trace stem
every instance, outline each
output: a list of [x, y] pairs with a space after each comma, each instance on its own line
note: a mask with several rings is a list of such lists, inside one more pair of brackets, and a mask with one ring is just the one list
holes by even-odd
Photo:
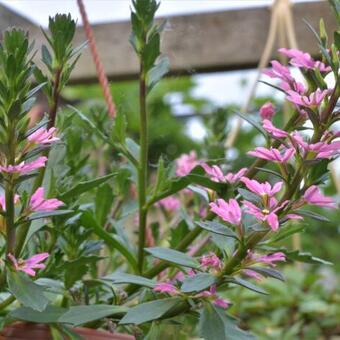
[[148, 209], [145, 206], [146, 200], [146, 196], [148, 165], [148, 127], [146, 107], [146, 80], [143, 61], [141, 61], [139, 87], [140, 113], [140, 162], [138, 172], [138, 193], [139, 215], [139, 233], [138, 256], [138, 268], [140, 273], [144, 272], [143, 271], [144, 263], [144, 252], [146, 231], [147, 221], [147, 213]]
[[14, 194], [13, 185], [11, 179], [11, 175], [10, 178], [8, 182], [6, 182], [5, 192], [6, 210], [6, 224], [7, 246], [7, 251], [6, 249], [7, 254], [9, 253], [13, 254], [15, 245], [15, 228], [14, 221], [15, 217], [14, 198]]
[[[6, 226], [7, 248], [7, 254], [13, 252], [15, 245], [15, 218], [14, 195], [15, 195], [14, 188], [14, 182], [12, 174], [8, 174], [6, 179], [5, 190], [6, 213], [5, 214]], [[8, 146], [8, 164], [14, 164], [15, 162], [16, 145], [15, 144], [16, 140], [15, 135], [15, 124], [9, 123]]]
[[10, 296], [6, 299], [0, 303], [0, 310], [4, 309], [5, 308], [16, 300], [14, 296], [10, 295], [12, 296]]
[[52, 127], [54, 127], [57, 113], [58, 105], [60, 94], [60, 90], [59, 88], [62, 71], [62, 67], [58, 67], [56, 70], [55, 76], [55, 80], [53, 84], [52, 104], [49, 110], [49, 116], [48, 129]]

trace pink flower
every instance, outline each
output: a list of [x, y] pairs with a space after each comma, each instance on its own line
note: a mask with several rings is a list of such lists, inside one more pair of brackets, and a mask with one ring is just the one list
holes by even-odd
[[[0, 198], [0, 206], [2, 210], [2, 211], [6, 211], [6, 203], [5, 196], [1, 195]], [[15, 194], [14, 197], [14, 204], [15, 204], [19, 201], [20, 197], [19, 195]]]
[[275, 262], [281, 262], [286, 260], [286, 256], [284, 253], [280, 252], [276, 252], [271, 254], [258, 257], [256, 259], [257, 262], [260, 262], [271, 265], [271, 266], [275, 266]]
[[196, 296], [199, 297], [204, 297], [210, 299], [208, 300], [212, 300], [212, 303], [224, 309], [228, 308], [230, 305], [230, 301], [227, 300], [220, 297], [216, 294], [216, 286], [214, 285], [212, 286], [211, 286], [209, 290], [204, 291]]
[[211, 180], [215, 182], [226, 182], [226, 179], [220, 167], [216, 165], [210, 166], [207, 164], [203, 162], [200, 163], [200, 164], [205, 171], [210, 177], [211, 175]]
[[228, 204], [225, 200], [221, 199], [218, 199], [216, 203], [213, 202], [209, 204], [211, 210], [225, 221], [235, 225], [239, 225], [241, 221], [242, 212], [240, 207], [238, 203], [235, 199], [230, 199]]
[[26, 260], [22, 260], [22, 259], [17, 260], [12, 254], [8, 254], [8, 257], [12, 262], [16, 271], [21, 271], [31, 276], [35, 276], [36, 274], [35, 270], [33, 269], [41, 269], [45, 268], [45, 264], [39, 263], [43, 261], [50, 255], [47, 253], [41, 253], [33, 256]]
[[48, 130], [46, 128], [42, 127], [41, 127], [29, 136], [27, 137], [28, 141], [33, 143], [40, 144], [49, 144], [59, 140], [59, 138], [53, 136], [56, 130], [57, 129], [53, 127]]
[[306, 90], [305, 86], [301, 83], [294, 80], [290, 82], [284, 81], [282, 80], [280, 84], [280, 88], [286, 92], [287, 92], [290, 90], [292, 90], [302, 95], [303, 94], [307, 91]]
[[179, 271], [180, 272], [177, 272], [172, 281], [175, 282], [177, 281], [182, 282], [185, 278], [185, 276], [183, 272]]
[[272, 60], [274, 61], [271, 61], [272, 69], [267, 69], [263, 71], [263, 73], [271, 78], [277, 78], [281, 79], [281, 80], [289, 83], [294, 82], [294, 78], [291, 75], [288, 67], [284, 66], [277, 61], [276, 60]]
[[194, 167], [198, 165], [197, 156], [196, 152], [191, 150], [190, 154], [182, 154], [176, 161], [176, 176], [185, 176], [189, 174], [192, 170]]
[[278, 207], [275, 209], [271, 210], [266, 208], [262, 209], [256, 206], [252, 203], [246, 200], [242, 202], [246, 207], [247, 208], [245, 211], [246, 213], [254, 216], [259, 220], [263, 222], [265, 222], [270, 226], [273, 231], [277, 230], [279, 226], [279, 220], [277, 214], [276, 216], [276, 211], [280, 209], [282, 207]]
[[315, 67], [315, 62], [310, 55], [311, 54], [295, 49], [291, 49], [281, 48], [280, 47], [279, 52], [285, 55], [291, 59], [290, 64], [297, 67], [302, 67], [307, 69], [311, 69]]
[[0, 166], [0, 171], [10, 173], [17, 173], [22, 174], [20, 175], [26, 174], [39, 168], [44, 167], [47, 160], [47, 157], [42, 156], [29, 163], [27, 163], [23, 162], [18, 165], [16, 165]]
[[310, 186], [305, 192], [303, 197], [306, 202], [310, 204], [319, 206], [332, 208], [336, 208], [336, 204], [332, 198], [322, 195], [320, 189], [315, 185]]
[[211, 252], [209, 254], [203, 255], [200, 259], [200, 263], [202, 267], [206, 267], [207, 268], [211, 267], [217, 270], [221, 269], [222, 265], [222, 264], [219, 258], [215, 253]]
[[268, 149], [263, 147], [258, 147], [253, 151], [251, 151], [246, 154], [263, 159], [271, 161], [273, 161], [281, 163], [285, 163], [292, 158], [292, 157], [295, 153], [295, 149], [294, 148], [290, 148], [286, 149], [283, 153], [279, 150], [271, 147], [272, 148]]
[[334, 141], [328, 144], [324, 142], [320, 142], [313, 144], [309, 144], [303, 140], [302, 136], [297, 132], [293, 132], [291, 136], [291, 139], [292, 143], [296, 148], [301, 147], [304, 151], [304, 156], [306, 156], [308, 152], [312, 152], [315, 154], [315, 158], [318, 159], [329, 158], [337, 155], [340, 151], [340, 141]]
[[277, 138], [284, 138], [289, 136], [288, 132], [285, 131], [277, 128], [273, 125], [271, 121], [267, 119], [266, 118], [263, 122], [263, 128], [273, 136]]
[[[317, 152], [316, 158], [318, 159], [325, 158], [327, 159], [340, 153], [340, 141], [335, 141], [329, 144], [322, 142], [314, 144], [310, 144], [309, 146], [311, 151], [313, 151]], [[317, 148], [316, 146], [313, 150], [313, 145], [317, 145]]]
[[262, 119], [264, 119], [271, 120], [275, 113], [275, 109], [272, 103], [270, 102], [266, 102], [265, 104], [261, 106], [260, 111], [260, 115]]
[[314, 61], [310, 54], [296, 49], [292, 49], [280, 48], [279, 52], [291, 58], [290, 63], [292, 65], [298, 67], [302, 67], [308, 69], [318, 68], [322, 74], [324, 72], [329, 72], [331, 71], [331, 67], [326, 65], [320, 61]]
[[157, 283], [153, 289], [155, 292], [166, 293], [170, 294], [171, 295], [175, 295], [179, 293], [179, 292], [175, 286], [173, 284], [165, 282], [160, 282], [162, 283]]
[[243, 168], [238, 171], [238, 172], [234, 174], [230, 172], [225, 176], [226, 180], [231, 184], [233, 184], [240, 180], [243, 175], [247, 172], [247, 168]]
[[230, 306], [230, 302], [228, 300], [218, 297], [217, 297], [213, 300], [213, 304], [215, 304], [215, 305], [224, 309], [226, 309]]
[[200, 164], [207, 174], [211, 176], [211, 180], [217, 182], [230, 182], [228, 183], [233, 184], [236, 182], [244, 175], [247, 170], [247, 168], [243, 168], [240, 170], [235, 174], [234, 174], [230, 172], [226, 174], [228, 175], [224, 175], [221, 169], [221, 168], [216, 165], [214, 165], [211, 167], [207, 164], [203, 162]]
[[247, 277], [254, 278], [256, 281], [261, 282], [264, 278], [265, 277], [255, 271], [250, 269], [243, 269], [242, 272], [243, 274], [249, 276]]
[[[287, 205], [289, 201], [282, 202], [279, 206], [277, 200], [273, 197], [271, 197], [268, 202], [268, 206], [264, 208], [260, 208], [250, 202], [245, 200], [242, 202], [246, 207], [245, 213], [255, 216], [259, 221], [266, 222], [273, 231], [276, 231], [279, 227], [279, 220], [277, 212]], [[301, 216], [293, 214], [288, 214], [284, 217], [287, 219], [301, 219]]]
[[331, 71], [332, 70], [330, 66], [326, 66], [323, 62], [319, 61], [316, 61], [315, 64], [315, 68], [318, 68], [321, 73], [327, 73]]
[[57, 199], [44, 199], [44, 188], [40, 186], [31, 197], [29, 206], [31, 211], [42, 211], [46, 212], [53, 211], [57, 209], [62, 205], [64, 204], [63, 202]]
[[317, 89], [316, 91], [307, 96], [302, 95], [296, 92], [291, 90], [287, 91], [288, 96], [285, 98], [289, 101], [297, 105], [308, 107], [310, 107], [319, 106], [327, 95], [329, 94], [329, 90], [325, 90]]
[[174, 211], [178, 210], [180, 208], [181, 204], [180, 200], [178, 198], [171, 196], [170, 196], [163, 199], [156, 203], [156, 204], [159, 208], [160, 206], [164, 207], [164, 209], [171, 212]]
[[249, 190], [256, 194], [260, 196], [267, 196], [271, 197], [273, 196], [282, 189], [283, 182], [278, 182], [272, 187], [269, 182], [260, 183], [255, 180], [252, 180], [246, 177], [242, 177], [241, 180], [246, 186]]

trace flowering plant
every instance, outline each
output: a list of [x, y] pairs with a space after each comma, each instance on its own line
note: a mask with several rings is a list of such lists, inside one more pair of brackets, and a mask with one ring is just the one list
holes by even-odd
[[[260, 110], [257, 121], [247, 118], [265, 137], [266, 144], [247, 153], [256, 160], [248, 167], [225, 172], [225, 166], [213, 160], [200, 160], [194, 150], [171, 163], [160, 157], [155, 172], [149, 161], [148, 138], [149, 116], [147, 110], [147, 97], [168, 69], [168, 59], [160, 54], [160, 35], [165, 25], [154, 24], [154, 17], [159, 5], [155, 0], [134, 0], [131, 14], [132, 32], [130, 41], [140, 61], [139, 89], [140, 129], [139, 144], [128, 136], [125, 116], [119, 112], [112, 126], [101, 126], [74, 107], [56, 118], [60, 94], [68, 79], [81, 49], [71, 46], [76, 24], [69, 16], [59, 15], [49, 21], [49, 33], [44, 33], [50, 47], [42, 46], [42, 60], [46, 67], [46, 74], [32, 63], [27, 35], [16, 29], [6, 31], [0, 51], [1, 164], [0, 169], [4, 191], [0, 199], [2, 236], [1, 289], [3, 296], [0, 309], [8, 311], [2, 323], [18, 320], [49, 323], [55, 332], [72, 335], [71, 326], [82, 325], [111, 328], [115, 325], [127, 332], [153, 339], [159, 337], [161, 319], [179, 321], [182, 316], [199, 318], [198, 327], [200, 335], [206, 339], [250, 339], [251, 335], [239, 327], [229, 311], [234, 303], [228, 292], [238, 285], [263, 295], [268, 293], [260, 284], [268, 277], [284, 281], [284, 276], [276, 267], [280, 263], [295, 259], [312, 263], [323, 261], [309, 254], [281, 247], [279, 241], [301, 231], [301, 220], [312, 218], [323, 220], [322, 216], [304, 209], [308, 204], [335, 209], [335, 201], [322, 193], [320, 187], [328, 175], [328, 166], [339, 154], [339, 133], [332, 128], [340, 118], [337, 103], [340, 93], [339, 78], [339, 32], [335, 33], [335, 42], [329, 47], [324, 29], [318, 37], [322, 59], [316, 62], [309, 54], [296, 50], [280, 50], [301, 73], [306, 82], [299, 82], [293, 77], [289, 68], [274, 60], [264, 75], [280, 79], [279, 89], [290, 103], [288, 120], [283, 130], [275, 125], [276, 110], [272, 103], [266, 103]], [[88, 168], [93, 161], [88, 154], [83, 155], [80, 151], [86, 140], [85, 132], [70, 128], [71, 119], [80, 119], [91, 141], [110, 160], [100, 172], [101, 177], [88, 179]], [[29, 120], [28, 111], [33, 103], [32, 97], [40, 88], [47, 95], [49, 105], [48, 116], [34, 125]], [[30, 90], [30, 77], [34, 73], [38, 85]], [[131, 227], [134, 223], [138, 225], [136, 238]], [[330, 76], [334, 78], [333, 86], [326, 81]], [[73, 157], [76, 152], [83, 157]]]

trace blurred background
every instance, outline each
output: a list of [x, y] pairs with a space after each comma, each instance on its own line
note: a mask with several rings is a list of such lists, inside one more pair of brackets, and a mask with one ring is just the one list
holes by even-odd
[[[242, 156], [256, 145], [261, 145], [264, 140], [257, 130], [247, 123], [243, 124], [239, 134], [232, 146], [226, 150], [225, 143], [229, 135], [236, 127], [236, 111], [247, 109], [252, 118], [258, 121], [258, 109], [265, 102], [272, 101], [278, 110], [275, 121], [280, 127], [284, 120], [282, 96], [275, 89], [259, 82], [255, 94], [245, 106], [258, 76], [257, 66], [265, 49], [270, 26], [273, 1], [209, 0], [162, 0], [158, 15], [169, 19], [165, 29], [164, 50], [170, 61], [170, 76], [157, 85], [149, 100], [149, 114], [153, 117], [150, 123], [150, 149], [151, 163], [155, 164], [162, 153], [168, 162], [195, 149], [201, 159], [224, 159], [229, 168], [236, 169], [246, 166], [251, 160]], [[302, 263], [285, 267], [286, 283], [268, 280], [264, 284], [272, 294], [265, 298], [241, 289], [235, 290], [231, 299], [235, 304], [232, 311], [246, 321], [245, 327], [249, 327], [262, 339], [328, 339], [340, 332], [340, 247], [340, 210], [322, 210], [316, 208], [312, 210], [327, 216], [329, 222], [306, 219], [303, 223], [305, 230], [301, 239], [301, 249], [334, 264], [330, 265]], [[130, 1], [86, 0], [84, 3], [96, 37], [99, 52], [110, 81], [110, 89], [118, 110], [126, 115], [131, 136], [138, 136], [138, 90], [136, 64], [128, 45]], [[68, 0], [0, 1], [1, 30], [12, 24], [23, 26], [31, 31], [39, 48], [40, 26], [47, 28], [48, 17], [58, 13], [69, 13], [78, 20], [77, 38], [79, 42], [85, 40], [82, 23], [76, 1]], [[63, 103], [77, 106], [103, 129], [112, 123], [107, 115], [101, 89], [97, 84], [96, 75], [89, 51], [85, 51], [69, 87], [63, 92]], [[294, 27], [299, 46], [317, 56], [316, 41], [303, 20], [307, 20], [317, 30], [320, 16], [325, 16], [325, 22], [330, 31], [335, 27], [327, 1], [291, 1]], [[71, 114], [64, 106], [62, 122], [73, 123], [64, 130], [70, 150], [81, 148], [84, 155], [94, 146], [100, 150], [100, 141], [92, 138], [81, 137], [79, 132], [84, 130], [83, 122]], [[325, 194], [336, 196], [337, 192], [335, 180], [325, 182]], [[277, 36], [272, 47], [272, 58], [277, 57], [275, 51], [280, 43], [289, 44]], [[44, 100], [40, 101], [38, 110], [44, 111]], [[339, 176], [339, 167], [337, 162], [334, 173]], [[291, 241], [284, 241], [283, 245], [291, 246]], [[297, 70], [291, 70], [295, 76], [299, 77]], [[178, 340], [182, 332], [178, 329]], [[111, 150], [104, 150], [104, 155]]]

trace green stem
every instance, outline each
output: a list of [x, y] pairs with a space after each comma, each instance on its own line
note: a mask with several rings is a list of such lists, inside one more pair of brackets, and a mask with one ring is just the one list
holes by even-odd
[[142, 60], [140, 70], [139, 89], [140, 111], [140, 159], [138, 173], [138, 193], [139, 215], [139, 233], [138, 256], [138, 268], [140, 273], [144, 272], [143, 271], [144, 265], [144, 259], [145, 255], [144, 253], [146, 229], [147, 225], [147, 214], [148, 210], [145, 205], [146, 201], [147, 175], [148, 171], [148, 127], [146, 107], [146, 77], [143, 62]]
[[13, 254], [14, 249], [15, 245], [15, 226], [14, 221], [15, 217], [14, 198], [14, 194], [13, 185], [11, 179], [9, 179], [6, 183], [5, 190], [6, 212], [6, 225], [7, 247], [7, 251], [6, 249], [7, 254], [9, 253]]
[[[8, 174], [5, 185], [5, 193], [6, 211], [5, 215], [6, 225], [7, 249], [7, 253], [13, 253], [15, 245], [15, 216], [14, 197], [15, 193], [14, 188], [14, 180], [12, 174]], [[10, 123], [8, 129], [9, 127], [8, 142], [8, 153], [7, 158], [8, 164], [14, 165], [15, 161], [16, 146], [15, 141], [16, 143], [15, 136], [15, 124]]]
[[12, 296], [10, 296], [6, 299], [0, 303], [0, 310], [2, 310], [12, 303], [16, 300], [14, 296], [10, 295]]

